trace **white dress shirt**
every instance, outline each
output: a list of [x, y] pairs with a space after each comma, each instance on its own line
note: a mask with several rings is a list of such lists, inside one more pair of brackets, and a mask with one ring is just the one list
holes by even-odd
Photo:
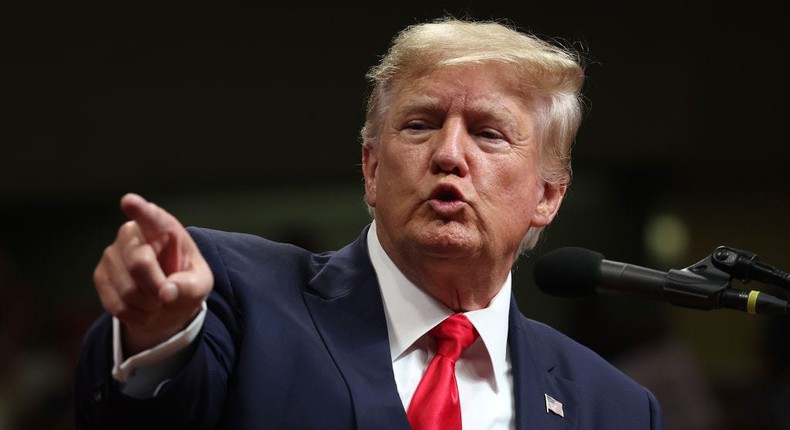
[[[462, 414], [462, 426], [464, 430], [506, 430], [515, 428], [515, 411], [511, 364], [507, 347], [508, 325], [511, 285], [511, 275], [487, 308], [465, 313], [480, 335], [478, 339], [464, 351], [456, 365], [456, 371]], [[408, 280], [397, 268], [378, 242], [374, 221], [369, 231], [367, 239], [370, 256], [379, 281], [387, 322], [391, 355], [396, 382], [403, 405], [406, 410], [423, 375], [435, 353], [436, 341], [426, 333], [454, 312]]]

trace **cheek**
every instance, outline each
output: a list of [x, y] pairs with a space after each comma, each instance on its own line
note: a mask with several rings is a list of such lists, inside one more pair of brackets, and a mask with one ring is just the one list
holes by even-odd
[[523, 175], [503, 175], [497, 178], [497, 184], [489, 188], [489, 193], [496, 203], [495, 204], [500, 212], [502, 217], [505, 217], [509, 222], [516, 223], [527, 222], [533, 214], [541, 198], [541, 188], [533, 178], [524, 179]]
[[426, 152], [423, 147], [416, 145], [393, 145], [388, 151], [382, 154], [380, 165], [381, 174], [379, 175], [380, 181], [385, 180], [392, 183], [393, 188], [402, 184], [419, 172], [425, 170]]

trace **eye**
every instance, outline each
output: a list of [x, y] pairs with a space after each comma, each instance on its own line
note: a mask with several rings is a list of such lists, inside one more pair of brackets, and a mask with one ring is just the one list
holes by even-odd
[[503, 140], [504, 136], [500, 133], [490, 129], [487, 129], [477, 133], [478, 135], [479, 136], [485, 139], [496, 140]]
[[408, 122], [404, 125], [404, 129], [409, 130], [421, 131], [430, 129], [429, 125], [425, 122], [423, 121], [413, 120]]
[[427, 139], [435, 128], [430, 122], [423, 120], [408, 120], [402, 126], [400, 132], [403, 138], [416, 142], [421, 142]]
[[482, 148], [494, 151], [498, 150], [502, 150], [510, 147], [510, 143], [504, 134], [492, 129], [484, 129], [475, 134], [478, 143]]

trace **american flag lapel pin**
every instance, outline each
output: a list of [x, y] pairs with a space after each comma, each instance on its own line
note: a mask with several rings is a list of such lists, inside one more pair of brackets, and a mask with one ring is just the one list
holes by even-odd
[[563, 407], [562, 403], [558, 401], [552, 397], [547, 394], [544, 394], [545, 398], [546, 406], [546, 413], [551, 412], [561, 417], [564, 417]]

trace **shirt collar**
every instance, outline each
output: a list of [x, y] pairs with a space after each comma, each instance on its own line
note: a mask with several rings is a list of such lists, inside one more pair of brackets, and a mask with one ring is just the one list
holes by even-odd
[[[441, 303], [432, 296], [408, 280], [384, 251], [378, 239], [374, 220], [367, 234], [367, 240], [370, 257], [379, 282], [387, 321], [391, 358], [393, 362], [406, 352], [418, 339], [454, 312]], [[484, 344], [493, 368], [497, 387], [507, 386], [500, 379], [506, 372], [508, 324], [511, 286], [511, 275], [509, 273], [505, 283], [487, 308], [464, 313], [477, 330]]]

